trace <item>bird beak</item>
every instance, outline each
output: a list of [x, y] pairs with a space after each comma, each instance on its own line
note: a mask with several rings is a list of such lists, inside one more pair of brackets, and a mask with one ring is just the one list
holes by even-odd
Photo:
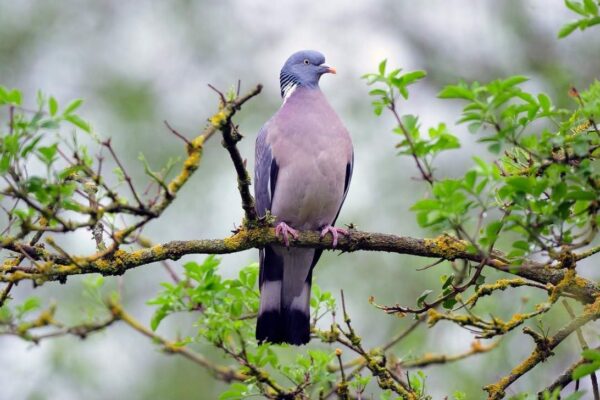
[[321, 65], [320, 67], [320, 71], [322, 74], [327, 73], [329, 73], [336, 74], [337, 70], [333, 67], [332, 67], [325, 65]]

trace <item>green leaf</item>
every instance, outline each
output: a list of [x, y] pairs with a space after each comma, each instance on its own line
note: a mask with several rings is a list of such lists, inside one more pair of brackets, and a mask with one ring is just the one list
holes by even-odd
[[8, 97], [8, 92], [6, 88], [4, 86], [0, 85], [0, 104], [4, 104], [8, 102], [7, 95]]
[[455, 298], [455, 296], [451, 296], [442, 302], [442, 307], [448, 310], [453, 308], [456, 305], [457, 301]]
[[538, 100], [542, 109], [544, 112], [548, 112], [550, 110], [551, 104], [550, 98], [545, 94], [544, 93], [540, 93], [538, 96]]
[[565, 4], [567, 8], [568, 8], [574, 12], [582, 16], [587, 16], [587, 12], [586, 11], [578, 1], [570, 0], [565, 0]]
[[418, 80], [423, 79], [427, 75], [426, 71], [422, 70], [416, 70], [418, 71], [413, 71], [406, 74], [402, 76], [402, 78], [404, 85], [408, 85], [413, 83], [417, 81]]
[[526, 252], [529, 251], [530, 247], [530, 245], [528, 242], [521, 240], [513, 242], [512, 247], [518, 249], [522, 250]]
[[598, 15], [598, 6], [595, 2], [594, 0], [583, 0], [584, 8], [587, 13], [591, 15], [596, 16]]
[[16, 307], [17, 314], [19, 318], [21, 318], [26, 314], [30, 312], [34, 311], [40, 308], [41, 304], [41, 302], [39, 298], [35, 297], [29, 297], [21, 304]]
[[506, 178], [506, 181], [509, 185], [520, 191], [527, 193], [529, 193], [532, 189], [533, 185], [531, 184], [533, 183], [529, 178], [520, 176], [514, 176]]
[[599, 369], [600, 369], [600, 362], [595, 361], [595, 362], [583, 364], [576, 367], [572, 374], [573, 379], [576, 380], [580, 379], [584, 377], [593, 373]]
[[417, 301], [417, 305], [420, 307], [424, 306], [424, 302], [428, 295], [432, 293], [433, 291], [434, 290], [427, 289], [418, 297]]
[[219, 400], [239, 400], [243, 399], [247, 397], [247, 390], [248, 390], [247, 386], [243, 383], [236, 382], [231, 385], [228, 390], [222, 392], [219, 396]]
[[582, 351], [582, 356], [587, 360], [600, 362], [600, 351], [593, 349], [587, 349]]
[[78, 99], [74, 100], [67, 106], [63, 112], [63, 115], [66, 116], [72, 114], [75, 110], [79, 108], [83, 102], [83, 100], [81, 99]]
[[160, 323], [167, 315], [166, 309], [164, 308], [160, 308], [155, 311], [155, 312], [151, 319], [150, 324], [151, 329], [154, 331], [157, 329], [160, 324]]
[[[585, 392], [578, 391], [573, 393], [572, 393], [563, 399], [566, 400], [578, 400], [582, 399], [585, 394]], [[560, 395], [560, 390], [559, 393]], [[558, 396], [557, 399], [559, 398]]]
[[563, 38], [569, 35], [576, 29], [580, 26], [580, 22], [579, 21], [575, 21], [562, 26], [558, 33], [558, 38]]
[[449, 287], [452, 282], [453, 282], [455, 277], [454, 274], [452, 274], [448, 276], [443, 276], [442, 285], [442, 289], [445, 289]]
[[374, 96], [386, 96], [387, 94], [387, 92], [385, 90], [381, 89], [374, 89], [370, 91], [369, 90], [369, 95]]
[[56, 113], [58, 109], [58, 104], [55, 98], [51, 96], [49, 99], [49, 111], [51, 116], [55, 116]]
[[5, 136], [4, 139], [4, 152], [8, 153], [9, 155], [14, 156], [16, 155], [19, 149], [19, 137], [16, 133], [14, 134]]
[[475, 94], [468, 88], [463, 84], [461, 85], [449, 85], [444, 88], [438, 95], [439, 98], [448, 99], [454, 98], [470, 100], [475, 100]]
[[7, 102], [15, 105], [20, 106], [22, 102], [22, 94], [19, 90], [15, 89], [12, 90], [6, 94], [5, 98]]
[[398, 86], [398, 89], [400, 93], [404, 99], [408, 99], [409, 95], [409, 93], [405, 86]]
[[487, 238], [490, 243], [495, 241], [499, 233], [503, 226], [503, 222], [499, 221], [494, 221], [490, 223], [489, 223], [486, 228], [486, 236]]
[[57, 145], [56, 143], [51, 146], [43, 147], [38, 147], [37, 150], [38, 154], [43, 162], [48, 165], [52, 164], [52, 163], [55, 159], [56, 154], [58, 149], [58, 143]]
[[470, 190], [472, 190], [476, 181], [477, 175], [476, 171], [472, 170], [470, 170], [465, 174], [464, 179], [464, 183], [466, 187]]
[[381, 61], [378, 67], [379, 74], [383, 76], [385, 73], [387, 63], [387, 59], [383, 59], [385, 60]]
[[89, 124], [78, 116], [73, 114], [65, 115], [65, 119], [70, 122], [84, 131], [88, 133], [91, 133], [91, 128]]
[[565, 197], [566, 199], [577, 200], [587, 200], [592, 201], [597, 199], [597, 195], [590, 191], [576, 190], [567, 193]]
[[512, 87], [529, 80], [530, 79], [524, 76], [516, 75], [517, 76], [512, 76], [506, 79], [502, 82], [503, 86], [508, 87]]
[[4, 173], [9, 169], [10, 165], [11, 158], [10, 157], [8, 154], [3, 154], [1, 159], [0, 160], [0, 173]]

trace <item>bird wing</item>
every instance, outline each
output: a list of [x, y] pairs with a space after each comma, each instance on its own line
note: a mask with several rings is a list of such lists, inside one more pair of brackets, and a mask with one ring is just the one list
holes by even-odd
[[337, 213], [331, 225], [335, 225], [335, 221], [336, 222], [347, 195], [351, 181], [353, 172], [354, 160], [354, 153], [352, 150], [350, 161], [346, 166], [346, 170], [344, 186], [344, 191], [342, 199]]
[[277, 163], [272, 154], [271, 146], [267, 143], [268, 126], [267, 122], [261, 129], [257, 137], [255, 151], [255, 177], [254, 181], [255, 185], [255, 197], [257, 213], [262, 218], [267, 212], [271, 210], [272, 201], [277, 181], [278, 170], [279, 170]]

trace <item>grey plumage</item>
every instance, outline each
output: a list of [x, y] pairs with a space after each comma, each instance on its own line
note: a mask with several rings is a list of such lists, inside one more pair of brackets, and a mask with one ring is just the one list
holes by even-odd
[[[258, 215], [263, 217], [267, 211], [276, 216], [276, 224], [300, 230], [322, 230], [334, 224], [347, 192], [352, 172], [353, 152], [349, 134], [319, 88], [318, 80], [322, 73], [335, 71], [323, 65], [324, 58], [317, 52], [300, 52], [291, 56], [281, 72], [281, 92], [285, 96], [283, 105], [260, 131], [256, 142], [255, 195]], [[310, 288], [313, 269], [322, 252], [311, 249], [288, 248], [274, 244], [260, 251], [260, 280], [261, 300], [256, 332], [258, 340], [279, 343], [306, 344], [310, 337]]]

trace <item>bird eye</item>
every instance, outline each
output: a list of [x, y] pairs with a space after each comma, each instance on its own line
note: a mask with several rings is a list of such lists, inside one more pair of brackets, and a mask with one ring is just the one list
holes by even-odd
[[304, 64], [308, 64], [306, 65], [310, 64], [310, 61], [308, 59], [304, 59], [303, 63], [304, 61]]

